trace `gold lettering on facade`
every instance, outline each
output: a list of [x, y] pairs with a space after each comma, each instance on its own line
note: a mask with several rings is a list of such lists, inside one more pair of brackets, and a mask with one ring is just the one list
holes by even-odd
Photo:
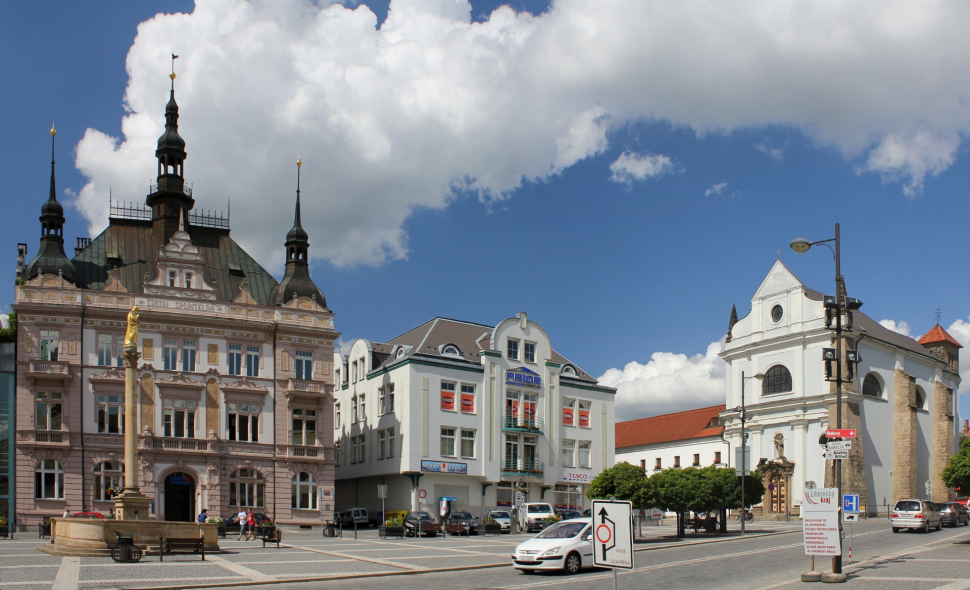
[[218, 344], [208, 344], [207, 349], [207, 363], [210, 365], [218, 365]]
[[289, 371], [289, 353], [285, 350], [281, 352], [281, 371]]
[[76, 354], [76, 335], [72, 333], [68, 335], [68, 354], [72, 355]]
[[52, 300], [56, 300], [57, 298], [57, 293], [55, 292], [44, 292], [42, 293], [42, 297], [43, 299]]
[[142, 349], [143, 353], [142, 358], [145, 360], [154, 360], [154, 340], [149, 338], [143, 338], [142, 341]]

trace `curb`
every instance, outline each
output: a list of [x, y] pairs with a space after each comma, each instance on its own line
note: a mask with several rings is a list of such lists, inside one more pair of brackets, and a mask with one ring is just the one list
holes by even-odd
[[634, 552], [648, 551], [652, 550], [685, 547], [714, 543], [735, 541], [747, 539], [752, 539], [786, 534], [801, 533], [800, 529], [790, 531], [780, 531], [763, 533], [746, 535], [744, 537], [738, 536], [730, 536], [726, 537], [676, 543], [670, 543], [644, 547], [634, 548]]

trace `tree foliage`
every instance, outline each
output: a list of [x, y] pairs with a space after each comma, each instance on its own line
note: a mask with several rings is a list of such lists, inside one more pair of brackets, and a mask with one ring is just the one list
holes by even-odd
[[591, 499], [606, 499], [613, 498], [630, 501], [635, 509], [643, 509], [655, 506], [655, 494], [652, 484], [642, 469], [626, 462], [621, 462], [603, 471], [593, 479], [586, 496]]
[[951, 458], [949, 463], [942, 471], [942, 480], [947, 487], [954, 488], [960, 488], [962, 493], [966, 494], [970, 489], [970, 437], [962, 437], [959, 451]]
[[15, 312], [10, 312], [7, 317], [8, 319], [8, 324], [6, 328], [0, 328], [0, 342], [15, 342], [17, 333], [17, 317]]

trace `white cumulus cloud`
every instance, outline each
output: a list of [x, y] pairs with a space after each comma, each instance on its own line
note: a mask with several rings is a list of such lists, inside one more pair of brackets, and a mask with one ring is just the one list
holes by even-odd
[[601, 384], [617, 388], [616, 405], [616, 420], [621, 421], [725, 403], [725, 363], [717, 356], [723, 349], [723, 342], [712, 342], [705, 353], [689, 357], [685, 354], [666, 352], [654, 352], [647, 363], [630, 362], [621, 369], [611, 368], [598, 378]]
[[[178, 53], [176, 95], [181, 108], [180, 131], [187, 143], [186, 176], [199, 208], [223, 210], [231, 197], [234, 235], [266, 265], [281, 266], [283, 237], [291, 224], [296, 156], [303, 157], [304, 225], [311, 235], [311, 256], [341, 265], [382, 262], [408, 255], [404, 222], [416, 208], [440, 209], [465, 194], [487, 202], [509, 198], [524, 182], [541, 181], [609, 148], [610, 132], [640, 121], [661, 121], [702, 134], [774, 126], [796, 129], [817, 145], [836, 148], [854, 167], [903, 183], [906, 194], [917, 195], [925, 179], [950, 167], [970, 126], [970, 34], [970, 3], [931, 1], [850, 2], [790, 0], [752, 0], [742, 9], [720, 1], [598, 0], [559, 1], [539, 16], [500, 6], [482, 23], [471, 22], [472, 6], [464, 0], [393, 0], [383, 24], [364, 4], [353, 9], [323, 0], [198, 0], [192, 14], [158, 15], [140, 24], [125, 65], [129, 74], [120, 138], [89, 128], [76, 148], [76, 165], [88, 180], [74, 201], [95, 233], [106, 225], [109, 186], [118, 200], [142, 201], [155, 172], [154, 150], [168, 96], [169, 53]], [[631, 163], [622, 170], [632, 178], [641, 169]]]
[[657, 154], [641, 154], [625, 151], [610, 165], [611, 176], [609, 180], [619, 183], [631, 184], [635, 180], [643, 180], [650, 177], [660, 176], [669, 171], [673, 168], [673, 163], [668, 156]]
[[728, 183], [727, 182], [717, 183], [717, 184], [713, 185], [705, 191], [705, 196], [717, 195], [721, 194], [721, 193]]
[[788, 145], [778, 146], [772, 146], [766, 142], [760, 142], [753, 145], [757, 150], [762, 152], [777, 160], [782, 160], [784, 156], [784, 152]]
[[907, 337], [911, 336], [911, 329], [908, 323], [904, 321], [896, 322], [895, 320], [887, 319], [879, 320], [879, 324], [892, 331]]

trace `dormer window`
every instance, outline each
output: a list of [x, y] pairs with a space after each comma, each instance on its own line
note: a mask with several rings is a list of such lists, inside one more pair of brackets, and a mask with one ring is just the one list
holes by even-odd
[[715, 417], [711, 419], [706, 428], [715, 428], [720, 427], [723, 425], [719, 417]]
[[450, 356], [460, 356], [460, 350], [455, 346], [450, 344], [443, 347], [442, 354]]
[[402, 347], [400, 348], [399, 348], [396, 354], [396, 358], [402, 358], [406, 353], [405, 349]]
[[566, 365], [568, 366], [564, 366], [562, 370], [562, 374], [569, 375], [574, 375], [576, 374], [575, 370], [572, 366]]

